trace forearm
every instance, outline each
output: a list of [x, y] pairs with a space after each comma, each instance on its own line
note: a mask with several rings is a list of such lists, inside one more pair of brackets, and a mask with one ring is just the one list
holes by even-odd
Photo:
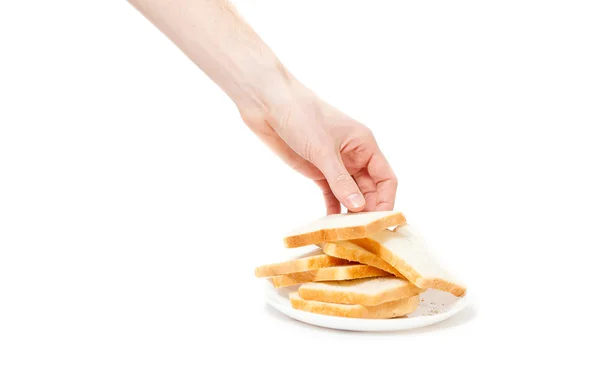
[[295, 81], [272, 52], [253, 30], [238, 14], [232, 4], [225, 0], [128, 0], [137, 9], [174, 43], [230, 97], [239, 109], [258, 108], [269, 108], [271, 103], [281, 102], [291, 90]]

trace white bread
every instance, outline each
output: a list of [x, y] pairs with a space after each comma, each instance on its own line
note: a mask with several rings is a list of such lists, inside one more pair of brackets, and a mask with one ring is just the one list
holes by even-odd
[[325, 243], [322, 246], [322, 251], [326, 254], [337, 258], [344, 259], [378, 268], [396, 276], [397, 277], [404, 278], [400, 272], [384, 260], [375, 254], [357, 245], [347, 241], [335, 241], [337, 242]]
[[292, 231], [288, 235], [284, 237], [284, 245], [288, 248], [292, 248], [310, 245], [318, 245], [322, 243], [340, 240], [346, 240], [365, 237], [384, 229], [395, 226], [406, 224], [406, 219], [402, 213], [393, 211], [377, 211], [375, 212], [349, 213], [343, 214], [331, 214], [316, 220]]
[[389, 302], [374, 306], [354, 305], [347, 305], [309, 300], [305, 300], [299, 296], [298, 292], [290, 292], [289, 297], [291, 304], [294, 309], [325, 315], [352, 318], [375, 319], [386, 319], [405, 316], [415, 311], [418, 306], [419, 300], [419, 294], [411, 297]]
[[424, 291], [413, 284], [406, 280], [394, 277], [378, 277], [343, 281], [319, 282], [314, 282], [301, 285], [298, 289], [298, 294], [305, 300], [310, 300], [340, 304], [355, 304], [367, 306], [373, 306], [388, 302], [410, 297], [419, 294]]
[[323, 268], [351, 264], [350, 261], [340, 258], [329, 256], [323, 253], [323, 251], [319, 248], [307, 253], [300, 258], [272, 264], [260, 266], [255, 269], [255, 276], [261, 278], [306, 271]]
[[466, 287], [451, 276], [436, 260], [424, 242], [421, 236], [417, 235], [409, 225], [398, 227], [393, 231], [387, 230], [380, 231], [366, 238], [357, 239], [351, 241], [361, 247], [376, 254], [395, 268], [407, 279], [418, 287], [424, 289], [432, 288], [447, 292], [459, 297], [463, 296], [466, 292]]
[[360, 264], [348, 265], [324, 268], [308, 271], [288, 274], [270, 277], [269, 279], [275, 288], [286, 287], [311, 282], [327, 281], [346, 280], [361, 278], [385, 276], [390, 274], [379, 269]]

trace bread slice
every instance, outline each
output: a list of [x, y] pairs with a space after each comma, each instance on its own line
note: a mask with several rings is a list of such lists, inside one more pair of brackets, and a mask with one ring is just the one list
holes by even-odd
[[340, 240], [346, 240], [365, 237], [381, 230], [391, 227], [406, 224], [406, 219], [402, 213], [393, 211], [376, 211], [372, 212], [337, 214], [332, 214], [321, 218], [294, 230], [284, 237], [284, 245], [288, 248], [292, 248]]
[[255, 269], [255, 276], [261, 278], [306, 271], [328, 267], [331, 267], [351, 264], [351, 262], [342, 258], [333, 257], [325, 254], [320, 248], [311, 251], [299, 258], [283, 262], [260, 266]]
[[379, 269], [365, 265], [359, 264], [354, 265], [348, 265], [324, 268], [308, 271], [270, 277], [269, 279], [275, 288], [286, 287], [311, 282], [327, 281], [346, 280], [361, 278], [385, 276], [390, 274]]
[[301, 285], [298, 289], [298, 294], [305, 300], [310, 300], [342, 304], [355, 304], [367, 306], [373, 306], [388, 302], [410, 297], [419, 294], [424, 291], [408, 281], [403, 279], [392, 277], [378, 277], [343, 281], [319, 282], [314, 282]]
[[425, 289], [431, 288], [447, 292], [459, 297], [463, 296], [466, 292], [466, 287], [451, 276], [436, 260], [433, 254], [425, 244], [423, 238], [416, 233], [409, 225], [395, 228], [393, 232], [387, 229], [378, 232], [366, 238], [351, 240], [355, 244], [377, 255], [395, 268], [407, 279], [418, 287]]
[[396, 276], [397, 277], [404, 278], [400, 272], [384, 260], [375, 254], [357, 245], [347, 241], [335, 241], [337, 242], [325, 243], [321, 246], [324, 253], [330, 256], [363, 264], [378, 268]]
[[352, 318], [375, 319], [387, 319], [405, 316], [415, 311], [419, 303], [419, 295], [414, 296], [381, 304], [375, 306], [353, 305], [337, 304], [303, 299], [296, 291], [289, 294], [290, 303], [294, 309], [325, 315]]

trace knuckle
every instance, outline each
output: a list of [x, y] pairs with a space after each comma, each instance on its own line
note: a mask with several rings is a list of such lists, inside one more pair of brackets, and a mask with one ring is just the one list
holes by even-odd
[[364, 127], [363, 132], [364, 136], [369, 139], [374, 139], [374, 135], [372, 130], [370, 128], [366, 127]]
[[398, 188], [398, 180], [395, 178], [397, 177], [393, 177], [388, 180], [388, 185], [391, 191], [396, 192]]
[[358, 136], [360, 140], [367, 141], [374, 140], [374, 135], [371, 129], [363, 125], [361, 125], [361, 127], [358, 132], [357, 135]]
[[336, 184], [342, 186], [347, 186], [355, 184], [352, 178], [349, 174], [345, 173], [341, 173], [336, 176], [334, 180]]

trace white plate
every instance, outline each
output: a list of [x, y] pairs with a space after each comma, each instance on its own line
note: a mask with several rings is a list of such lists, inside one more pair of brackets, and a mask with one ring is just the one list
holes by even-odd
[[419, 328], [444, 321], [462, 310], [469, 302], [467, 295], [458, 298], [448, 293], [435, 290], [428, 290], [422, 293], [418, 309], [405, 317], [390, 319], [364, 319], [329, 316], [297, 310], [292, 307], [288, 297], [289, 292], [297, 290], [298, 286], [277, 289], [267, 280], [266, 291], [266, 299], [268, 304], [280, 312], [298, 321], [322, 327], [341, 330], [360, 331], [398, 331]]

